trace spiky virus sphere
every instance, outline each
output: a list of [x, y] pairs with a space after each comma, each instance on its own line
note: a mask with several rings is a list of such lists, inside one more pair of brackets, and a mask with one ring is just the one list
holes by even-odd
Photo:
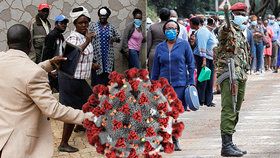
[[148, 71], [144, 69], [139, 70], [135, 68], [133, 68], [126, 71], [124, 75], [114, 72], [109, 75], [110, 81], [108, 86], [98, 85], [93, 88], [93, 93], [89, 98], [87, 103], [83, 105], [83, 112], [91, 112], [96, 116], [91, 120], [84, 120], [88, 140], [91, 145], [95, 146], [98, 153], [106, 155], [107, 158], [137, 158], [141, 156], [148, 158], [158, 158], [162, 157], [158, 153], [161, 148], [167, 153], [172, 153], [174, 150], [174, 145], [172, 141], [172, 136], [179, 138], [182, 134], [185, 125], [181, 122], [176, 122], [179, 114], [183, 113], [184, 109], [174, 90], [165, 78], [161, 78], [156, 81], [150, 81], [148, 75]]

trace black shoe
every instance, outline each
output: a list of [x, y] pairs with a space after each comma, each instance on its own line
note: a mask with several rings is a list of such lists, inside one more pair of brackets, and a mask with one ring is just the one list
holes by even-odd
[[208, 107], [215, 107], [216, 104], [212, 102], [208, 105], [206, 106]]
[[273, 73], [278, 73], [278, 70], [274, 70]]
[[58, 151], [62, 152], [66, 152], [71, 153], [79, 151], [80, 150], [76, 148], [69, 145], [65, 146], [60, 146], [58, 147]]
[[234, 144], [232, 142], [232, 135], [228, 134], [224, 134], [226, 135], [222, 135], [222, 143], [221, 156], [226, 157], [242, 157], [244, 154], [240, 151], [239, 151], [234, 148]]
[[83, 132], [87, 130], [82, 126], [80, 125], [76, 125], [75, 130], [74, 128], [74, 132], [78, 133], [79, 132]]
[[242, 157], [244, 154], [241, 152], [234, 149], [232, 144], [230, 143], [226, 145], [223, 145], [221, 152], [221, 156], [226, 157]]
[[182, 151], [182, 150], [179, 145], [179, 140], [173, 136], [172, 138], [174, 145], [174, 151]]
[[236, 145], [232, 143], [233, 148], [238, 151], [243, 153], [243, 155], [247, 154], [247, 151], [245, 150], [243, 151], [236, 146]]

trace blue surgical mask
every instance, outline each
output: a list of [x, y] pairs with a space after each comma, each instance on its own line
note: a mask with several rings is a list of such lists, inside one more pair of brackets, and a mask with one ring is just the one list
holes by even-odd
[[240, 26], [241, 25], [245, 22], [247, 21], [247, 17], [246, 16], [238, 15], [234, 15], [234, 20], [233, 21], [236, 25]]
[[241, 25], [240, 26], [240, 30], [245, 30], [247, 27], [248, 26], [243, 24]]
[[165, 30], [165, 34], [166, 38], [170, 41], [172, 41], [176, 38], [177, 34], [177, 33], [175, 29], [168, 29], [170, 30]]
[[134, 19], [134, 24], [136, 28], [139, 28], [142, 24], [142, 20], [138, 19]]
[[253, 21], [252, 20], [251, 25], [256, 26], [257, 25], [257, 21]]

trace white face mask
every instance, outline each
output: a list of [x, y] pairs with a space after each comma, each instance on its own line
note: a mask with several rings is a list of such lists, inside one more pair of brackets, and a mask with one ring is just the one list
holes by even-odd
[[169, 19], [177, 22], [177, 19], [179, 18], [172, 17]]

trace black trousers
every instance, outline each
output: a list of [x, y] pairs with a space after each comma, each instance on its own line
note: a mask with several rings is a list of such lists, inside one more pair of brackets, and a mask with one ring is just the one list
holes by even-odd
[[[203, 105], [210, 105], [212, 103], [213, 97], [213, 85], [214, 79], [213, 81], [214, 73], [214, 65], [213, 60], [206, 59], [206, 65], [211, 71], [211, 75], [210, 80], [205, 81], [201, 82], [197, 81], [197, 83], [196, 87], [198, 92], [199, 100], [200, 104]], [[196, 64], [197, 72], [198, 77], [202, 69], [203, 58], [197, 55], [194, 55]]]

